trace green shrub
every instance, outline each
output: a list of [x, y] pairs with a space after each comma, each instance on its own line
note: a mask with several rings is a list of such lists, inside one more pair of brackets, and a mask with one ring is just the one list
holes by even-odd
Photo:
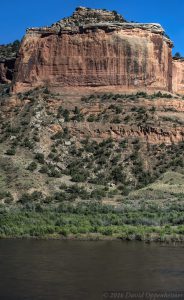
[[87, 119], [88, 122], [95, 122], [96, 118], [96, 116], [92, 114], [90, 115], [89, 116]]
[[69, 110], [65, 109], [63, 112], [63, 116], [65, 120], [65, 122], [69, 122], [70, 120], [70, 114]]
[[31, 141], [26, 137], [23, 142], [22, 145], [23, 146], [30, 149], [33, 149], [34, 146], [32, 141]]
[[53, 140], [57, 140], [63, 138], [63, 132], [61, 131], [59, 131], [50, 138]]
[[106, 191], [103, 189], [99, 189], [101, 188], [97, 189], [96, 189], [91, 192], [91, 198], [98, 200], [100, 200], [104, 197], [106, 197]]
[[25, 204], [29, 202], [30, 200], [30, 195], [28, 193], [25, 193], [19, 198], [19, 202], [24, 205]]
[[32, 171], [36, 170], [37, 168], [37, 163], [33, 161], [34, 162], [31, 162], [29, 166], [28, 165], [27, 170]]
[[55, 168], [54, 166], [50, 166], [47, 173], [49, 176], [50, 177], [60, 178], [61, 176], [60, 171]]
[[112, 123], [118, 124], [122, 122], [121, 121], [119, 117], [117, 115], [116, 118], [115, 116], [111, 122]]
[[44, 158], [44, 154], [42, 153], [37, 153], [35, 154], [35, 158], [40, 164], [44, 164], [45, 160]]
[[124, 183], [126, 178], [126, 177], [122, 170], [122, 167], [118, 166], [114, 168], [111, 172], [111, 176], [113, 180], [117, 183]]
[[48, 167], [45, 165], [44, 165], [40, 168], [39, 172], [42, 173], [47, 173], [48, 171]]
[[11, 148], [6, 151], [6, 155], [14, 156], [16, 153], [16, 149], [15, 148]]
[[87, 179], [87, 175], [86, 177], [87, 173], [88, 172], [83, 172], [73, 173], [72, 171], [71, 178], [72, 176], [72, 181], [75, 182], [85, 182]]

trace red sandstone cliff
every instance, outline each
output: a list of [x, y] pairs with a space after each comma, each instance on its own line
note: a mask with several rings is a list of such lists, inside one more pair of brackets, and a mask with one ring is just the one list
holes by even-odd
[[90, 10], [83, 8], [79, 8], [70, 18], [62, 20], [49, 27], [28, 30], [20, 48], [19, 55], [17, 60], [14, 81], [14, 91], [20, 91], [26, 88], [47, 84], [61, 86], [120, 86], [126, 89], [150, 89], [172, 91], [172, 53], [171, 55], [172, 44], [170, 40], [164, 36], [164, 32], [161, 26], [157, 24], [150, 24], [128, 23], [117, 13], [99, 10]]

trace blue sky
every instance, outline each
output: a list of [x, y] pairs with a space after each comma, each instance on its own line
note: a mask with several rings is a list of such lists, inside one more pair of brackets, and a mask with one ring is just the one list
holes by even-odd
[[25, 32], [26, 28], [40, 26], [49, 25], [66, 16], [69, 16], [77, 6], [84, 6], [94, 8], [105, 8], [111, 10], [116, 10], [124, 16], [127, 20], [141, 22], [148, 22], [161, 23], [167, 33], [174, 42], [175, 45], [174, 52], [178, 51], [184, 56], [184, 45], [183, 41], [184, 33], [184, 19], [183, 15], [184, 7], [184, 0], [178, 0], [173, 1], [169, 0], [33, 0], [29, 1], [23, 0], [9, 0], [7, 1], [1, 1], [0, 30], [0, 44], [10, 43], [16, 39], [21, 39]]

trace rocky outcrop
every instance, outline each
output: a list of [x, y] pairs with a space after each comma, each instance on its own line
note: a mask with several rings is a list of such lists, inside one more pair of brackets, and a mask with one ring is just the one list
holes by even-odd
[[173, 61], [173, 92], [180, 94], [184, 94], [184, 59], [182, 58], [174, 58]]
[[76, 138], [80, 138], [83, 136], [90, 136], [92, 139], [103, 140], [110, 138], [117, 140], [121, 140], [125, 138], [129, 139], [129, 140], [133, 139], [138, 138], [151, 144], [161, 144], [163, 143], [169, 145], [173, 143], [178, 143], [184, 140], [184, 132], [183, 127], [178, 128], [168, 127], [163, 128], [154, 126], [153, 127], [149, 126], [134, 126], [130, 127], [129, 125], [121, 124], [120, 125], [114, 124], [110, 125], [112, 126], [101, 124], [100, 128], [98, 123], [89, 124], [83, 124], [73, 123], [74, 124], [69, 124], [69, 128], [72, 135], [78, 137]]
[[78, 26], [90, 24], [93, 24], [101, 22], [105, 23], [106, 22], [111, 23], [118, 22], [123, 23], [127, 21], [119, 14], [115, 11], [109, 11], [105, 9], [92, 9], [83, 7], [79, 6], [81, 7], [77, 7], [75, 11], [71, 17], [65, 18], [53, 24], [51, 27], [55, 29], [60, 31], [61, 28]]
[[27, 88], [43, 85], [70, 86], [120, 86], [126, 89], [157, 90], [161, 90], [172, 91], [172, 42], [165, 36], [164, 31], [159, 24], [150, 24], [128, 23], [119, 15], [115, 12], [110, 12], [102, 10], [91, 10], [84, 8], [78, 8], [72, 17], [60, 21], [50, 27], [32, 29], [28, 29], [21, 45], [18, 58], [16, 62], [16, 67], [14, 81], [14, 92], [21, 91]]

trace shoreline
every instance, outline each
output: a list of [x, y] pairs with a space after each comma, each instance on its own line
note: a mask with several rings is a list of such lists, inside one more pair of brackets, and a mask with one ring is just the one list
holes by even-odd
[[135, 242], [147, 244], [155, 244], [153, 243], [160, 244], [168, 244], [166, 245], [175, 244], [183, 244], [184, 246], [184, 236], [177, 236], [177, 237], [172, 235], [166, 236], [162, 238], [158, 236], [153, 237], [153, 236], [148, 237], [140, 239], [137, 238], [132, 236], [127, 237], [111, 236], [106, 236], [95, 234], [97, 235], [93, 235], [87, 234], [89, 235], [70, 235], [66, 237], [67, 236], [57, 235], [37, 236], [25, 236], [27, 235], [19, 236], [0, 236], [0, 240], [35, 240], [44, 241], [48, 240], [53, 241], [51, 240], [66, 241], [79, 241], [83, 242], [86, 241], [90, 241], [94, 242], [94, 241], [98, 242], [109, 241], [116, 242], [114, 241], [125, 242], [131, 243], [129, 242]]

